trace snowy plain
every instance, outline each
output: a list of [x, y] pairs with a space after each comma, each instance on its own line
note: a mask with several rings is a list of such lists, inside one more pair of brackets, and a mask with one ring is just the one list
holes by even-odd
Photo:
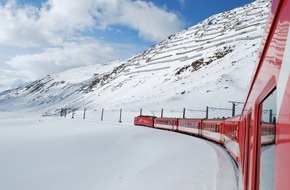
[[[164, 117], [181, 117], [183, 108], [186, 108], [186, 117], [205, 117], [204, 107], [227, 108], [231, 106], [230, 101], [244, 101], [257, 56], [268, 13], [269, 1], [258, 0], [250, 5], [216, 15], [153, 46], [143, 53], [124, 61], [117, 61], [107, 65], [98, 65], [74, 69], [61, 73], [48, 76], [20, 88], [0, 93], [0, 190], [100, 190], [132, 190], [146, 189], [155, 190], [191, 189], [204, 190], [238, 190], [237, 171], [228, 153], [221, 147], [211, 142], [186, 135], [143, 127], [133, 126], [133, 117], [139, 115], [139, 110], [143, 107], [143, 114], [160, 116], [161, 108], [164, 108]], [[210, 109], [209, 117], [231, 116], [231, 109], [226, 111]], [[73, 120], [71, 109], [67, 118], [59, 118], [60, 108], [77, 109]], [[123, 108], [122, 123], [119, 123], [119, 108]], [[105, 108], [104, 122], [100, 121], [102, 108]], [[84, 108], [88, 109], [85, 121], [82, 114]], [[203, 63], [198, 70], [192, 63]], [[241, 105], [235, 110], [240, 113]], [[218, 58], [221, 54], [225, 57]]]
[[211, 190], [215, 189], [230, 190], [237, 190], [236, 168], [228, 154], [224, 149], [213, 143], [187, 135], [149, 128], [133, 126], [133, 124], [113, 122], [100, 122], [80, 119], [43, 117], [26, 117], [22, 118], [1, 118], [0, 123], [0, 189], [11, 190], [32, 190], [36, 189], [49, 190], [92, 190], [100, 189], [105, 190], [122, 189], [127, 190], [146, 189], [155, 190], [165, 189], [170, 190], [185, 189]]

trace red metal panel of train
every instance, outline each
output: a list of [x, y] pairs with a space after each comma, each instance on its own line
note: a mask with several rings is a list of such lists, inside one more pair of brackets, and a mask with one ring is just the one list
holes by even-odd
[[240, 126], [239, 128], [240, 122], [240, 115], [234, 117], [226, 119], [224, 125], [224, 132], [223, 136], [224, 144], [225, 147], [230, 153], [236, 162], [239, 160], [240, 153], [239, 148], [239, 134]]
[[[262, 44], [259, 58], [249, 91], [245, 105], [243, 109], [242, 116], [243, 135], [240, 143], [243, 183], [244, 189], [252, 190], [268, 188], [267, 189], [283, 190], [290, 188], [290, 182], [289, 178], [290, 174], [290, 111], [289, 107], [290, 103], [290, 35], [289, 31], [290, 23], [290, 0], [274, 0], [271, 9]], [[268, 130], [274, 132], [273, 143], [263, 143], [265, 135]], [[269, 122], [266, 126], [265, 122]]]
[[157, 117], [151, 116], [138, 116], [134, 118], [134, 125], [139, 125], [151, 127], [154, 127], [154, 119]]
[[179, 122], [178, 131], [181, 132], [189, 134], [197, 135], [197, 136], [201, 134], [201, 131], [202, 119], [179, 119]]
[[175, 131], [177, 131], [178, 125], [178, 119], [176, 118], [156, 118], [155, 120], [154, 127], [157, 128], [165, 129]]
[[224, 123], [224, 119], [210, 119], [208, 120], [203, 120], [201, 128], [201, 135], [205, 138], [212, 140], [219, 143], [223, 144], [223, 137]]

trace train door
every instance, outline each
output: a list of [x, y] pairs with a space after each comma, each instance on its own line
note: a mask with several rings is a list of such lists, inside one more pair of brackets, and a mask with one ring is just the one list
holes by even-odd
[[197, 122], [199, 123], [197, 124], [198, 128], [198, 136], [202, 136], [202, 120]]
[[276, 89], [270, 93], [266, 97], [259, 106], [259, 117], [258, 134], [257, 169], [257, 189], [264, 190], [274, 190], [275, 163], [275, 156], [276, 148], [275, 144], [276, 140], [276, 121], [277, 93]]

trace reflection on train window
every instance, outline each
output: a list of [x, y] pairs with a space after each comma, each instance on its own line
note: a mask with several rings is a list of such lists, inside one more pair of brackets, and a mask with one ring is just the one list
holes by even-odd
[[270, 93], [260, 106], [260, 113], [261, 117], [260, 124], [260, 138], [261, 146], [260, 153], [261, 151], [260, 160], [260, 189], [263, 190], [273, 190], [274, 188], [274, 182], [275, 160], [275, 148], [276, 120], [276, 107], [277, 93], [275, 89], [274, 91]]

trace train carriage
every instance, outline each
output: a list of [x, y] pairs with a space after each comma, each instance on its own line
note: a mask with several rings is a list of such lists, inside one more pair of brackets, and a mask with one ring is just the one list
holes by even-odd
[[142, 116], [138, 116], [134, 118], [134, 125], [139, 125], [151, 127], [154, 127], [154, 121], [156, 117], [152, 116], [148, 116], [140, 115]]
[[168, 130], [177, 131], [178, 126], [178, 122], [179, 122], [177, 118], [156, 118], [155, 120], [154, 127], [157, 128], [164, 129]]
[[226, 120], [222, 119], [210, 119], [206, 120], [203, 120], [201, 128], [201, 136], [207, 139], [212, 140], [219, 143], [223, 144], [223, 137], [224, 121]]
[[229, 152], [236, 162], [238, 162], [240, 154], [239, 145], [239, 140], [240, 140], [239, 136], [239, 132], [240, 128], [239, 129], [240, 123], [240, 115], [226, 119], [224, 124], [223, 139], [224, 142], [223, 143], [225, 147]]
[[201, 129], [202, 121], [204, 120], [200, 119], [179, 119], [178, 131], [183, 133], [192, 134], [198, 136], [201, 134]]

